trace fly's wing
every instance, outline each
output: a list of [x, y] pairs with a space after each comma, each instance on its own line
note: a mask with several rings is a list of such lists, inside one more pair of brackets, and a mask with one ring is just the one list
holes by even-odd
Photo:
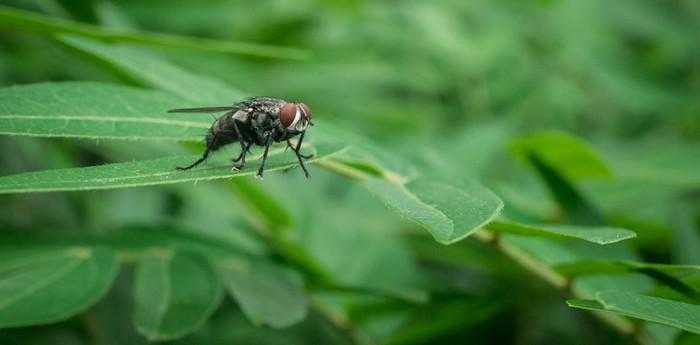
[[212, 107], [192, 108], [188, 108], [176, 109], [168, 110], [168, 113], [206, 113], [221, 112], [228, 111], [236, 109], [235, 107], [229, 106], [224, 106], [222, 107]]

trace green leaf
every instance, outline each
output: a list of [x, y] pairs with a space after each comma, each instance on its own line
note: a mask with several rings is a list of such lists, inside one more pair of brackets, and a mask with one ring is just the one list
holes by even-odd
[[494, 219], [500, 212], [503, 206], [502, 201], [488, 189], [476, 183], [468, 183], [463, 186], [457, 187], [444, 183], [432, 181], [427, 178], [420, 178], [403, 185], [399, 185], [382, 179], [368, 178], [363, 183], [366, 188], [384, 202], [386, 206], [405, 218], [420, 225], [430, 232], [434, 239], [443, 244], [449, 244], [459, 241]]
[[[169, 157], [151, 160], [109, 164], [98, 166], [40, 171], [0, 177], [0, 194], [8, 193], [46, 192], [55, 191], [73, 191], [120, 188], [189, 182], [197, 182], [210, 180], [253, 175], [257, 172], [259, 156], [251, 157], [243, 169], [239, 171], [231, 171], [230, 156], [218, 154], [208, 160], [203, 166], [187, 171], [176, 171], [175, 167], [189, 164], [200, 157], [199, 155]], [[306, 151], [315, 154], [310, 163], [338, 152], [342, 149], [341, 145], [333, 140], [322, 137], [310, 137]], [[267, 172], [289, 169], [298, 165], [297, 158], [290, 152], [285, 152], [280, 148], [271, 148], [265, 168]]]
[[205, 258], [193, 254], [163, 250], [158, 250], [140, 260], [136, 270], [135, 289], [135, 311], [134, 322], [137, 329], [151, 341], [172, 339], [181, 337], [198, 329], [217, 308], [223, 298], [223, 288], [214, 272]]
[[286, 208], [281, 203], [259, 186], [252, 181], [244, 179], [231, 180], [231, 187], [234, 193], [239, 196], [250, 212], [247, 217], [251, 223], [263, 223], [262, 227], [276, 236], [281, 234], [292, 226], [293, 222], [292, 217]]
[[630, 271], [649, 270], [654, 270], [668, 274], [687, 274], [700, 273], [700, 266], [696, 265], [680, 265], [658, 264], [620, 260], [583, 260], [574, 262], [555, 265], [556, 270], [561, 273], [569, 276], [573, 276], [593, 274], [622, 273]]
[[607, 227], [593, 227], [565, 225], [538, 225], [522, 224], [509, 221], [498, 220], [489, 224], [487, 228], [492, 231], [510, 233], [521, 235], [543, 237], [559, 239], [575, 238], [602, 245], [615, 243], [636, 237], [635, 232], [626, 229]]
[[679, 328], [694, 333], [700, 333], [700, 306], [654, 297], [631, 293], [612, 291], [604, 291], [596, 294], [595, 301], [583, 300], [570, 300], [566, 303], [572, 307], [590, 310], [607, 311], [648, 321], [655, 322]]
[[511, 150], [518, 156], [525, 158], [534, 154], [547, 164], [562, 174], [568, 179], [575, 181], [582, 179], [595, 178], [603, 178], [610, 177], [611, 173], [609, 169], [598, 153], [586, 142], [582, 139], [564, 132], [554, 131], [546, 131], [513, 139], [510, 144]]
[[595, 206], [564, 176], [537, 156], [533, 154], [528, 157], [548, 187], [551, 193], [565, 213], [570, 223], [590, 225], [599, 225], [604, 224], [603, 216], [596, 206]]
[[675, 201], [675, 205], [671, 210], [672, 214], [671, 223], [673, 231], [672, 241], [673, 247], [671, 254], [677, 263], [700, 263], [700, 223], [693, 221], [700, 217], [700, 207], [699, 198], [688, 197], [688, 200], [682, 200]]
[[299, 49], [271, 46], [252, 43], [216, 40], [174, 35], [114, 29], [54, 18], [27, 11], [20, 10], [0, 5], [0, 26], [24, 29], [47, 35], [62, 34], [72, 34], [105, 40], [123, 42], [143, 44], [161, 47], [177, 48], [224, 53], [230, 53], [272, 58], [303, 59], [309, 56], [307, 52]]
[[229, 260], [217, 262], [220, 276], [229, 292], [238, 303], [245, 314], [254, 324], [259, 325], [265, 324], [275, 328], [287, 327], [304, 319], [308, 310], [308, 301], [303, 288], [303, 282], [300, 276], [294, 272], [273, 264], [260, 261], [247, 261], [240, 259], [229, 259]]
[[67, 247], [63, 248], [4, 249], [0, 257], [0, 328], [45, 324], [64, 320], [83, 311], [98, 301], [107, 291], [115, 279], [119, 267], [113, 252], [105, 249], [85, 247]]
[[65, 82], [61, 83], [44, 83], [0, 89], [0, 134], [52, 137], [68, 137], [102, 139], [190, 140], [201, 141], [206, 131], [211, 125], [211, 118], [198, 114], [167, 114], [167, 110], [183, 105], [181, 99], [163, 93], [128, 87], [89, 82]]
[[655, 280], [659, 283], [667, 286], [695, 301], [700, 301], [700, 291], [680, 279], [676, 278], [676, 275], [696, 274], [700, 273], [700, 266], [682, 265], [653, 264], [641, 262], [618, 260], [585, 260], [557, 265], [554, 268], [559, 272], [569, 276], [603, 274], [640, 273], [645, 275]]
[[61, 36], [61, 41], [75, 48], [90, 54], [118, 68], [134, 78], [140, 80], [147, 85], [169, 92], [195, 103], [187, 103], [183, 101], [180, 107], [185, 107], [229, 105], [245, 96], [242, 92], [233, 88], [218, 80], [199, 76], [168, 62], [145, 49], [125, 45], [107, 44], [93, 40], [72, 36]]

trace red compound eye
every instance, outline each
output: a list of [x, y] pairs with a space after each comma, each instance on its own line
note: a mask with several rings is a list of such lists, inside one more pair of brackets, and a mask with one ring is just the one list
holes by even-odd
[[297, 114], [298, 108], [296, 104], [292, 103], [285, 103], [280, 110], [280, 121], [283, 127], [287, 128], [292, 125], [294, 121]]

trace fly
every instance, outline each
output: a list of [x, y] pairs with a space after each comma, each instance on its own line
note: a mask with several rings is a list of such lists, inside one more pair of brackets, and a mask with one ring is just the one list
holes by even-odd
[[[270, 97], [253, 97], [237, 103], [232, 106], [177, 109], [169, 110], [168, 113], [211, 113], [226, 112], [216, 119], [205, 136], [206, 148], [201, 158], [186, 167], [175, 167], [179, 170], [190, 170], [205, 161], [211, 152], [215, 151], [228, 144], [239, 142], [241, 147], [241, 152], [233, 161], [233, 170], [241, 170], [245, 165], [245, 159], [252, 145], [256, 145], [264, 147], [263, 157], [256, 176], [262, 178], [269, 148], [272, 143], [285, 141], [295, 154], [304, 172], [306, 178], [309, 178], [309, 174], [304, 164], [304, 160], [312, 158], [314, 155], [304, 155], [300, 151], [305, 132], [309, 125], [313, 125], [311, 112], [306, 104], [298, 102], [288, 102], [284, 100]], [[299, 135], [298, 142], [294, 146], [289, 139]]]

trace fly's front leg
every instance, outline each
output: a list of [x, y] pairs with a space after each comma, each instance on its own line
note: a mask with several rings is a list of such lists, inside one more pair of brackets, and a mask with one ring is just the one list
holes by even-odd
[[288, 147], [291, 147], [295, 154], [301, 167], [304, 172], [306, 178], [308, 179], [309, 178], [309, 174], [304, 164], [303, 159], [308, 159], [314, 156], [312, 155], [305, 156], [299, 152], [304, 135], [305, 132], [302, 132], [296, 147], [292, 146], [291, 141], [287, 140]]
[[257, 177], [261, 179], [263, 178], [264, 167], [265, 165], [269, 149], [270, 146], [272, 142], [271, 138], [273, 133], [269, 131], [266, 135], [265, 140], [265, 147], [261, 163], [257, 173], [256, 176]]
[[301, 157], [305, 159], [309, 159], [313, 157], [314, 156], [313, 154], [307, 155], [301, 154], [300, 150], [303, 140], [305, 133], [306, 132], [302, 132], [298, 141], [296, 147], [294, 147], [289, 139], [287, 139], [287, 141], [288, 147], [293, 149], [298, 157]]

